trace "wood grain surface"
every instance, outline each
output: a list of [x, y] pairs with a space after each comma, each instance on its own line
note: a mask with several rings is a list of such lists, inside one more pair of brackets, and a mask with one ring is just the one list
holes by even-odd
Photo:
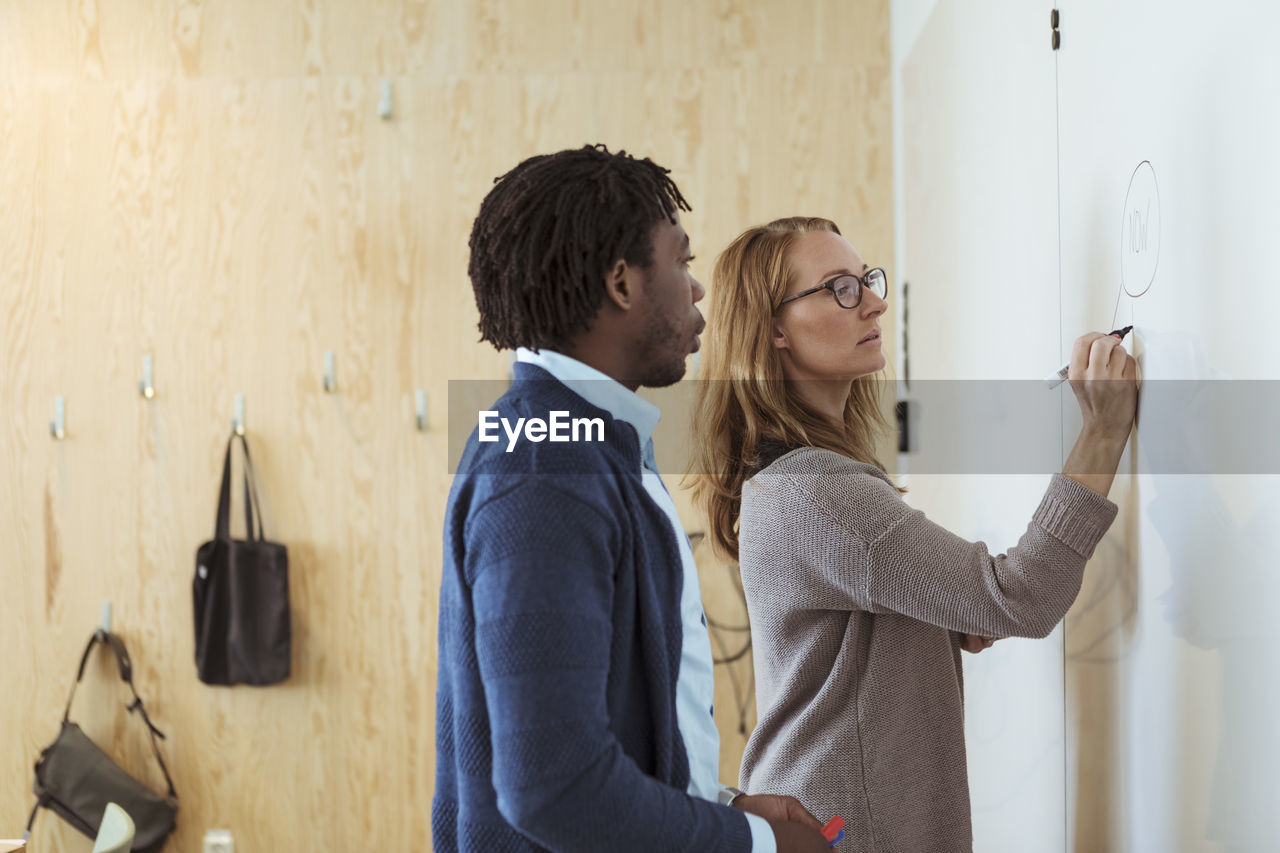
[[[717, 252], [747, 224], [799, 213], [834, 217], [873, 266], [892, 258], [888, 9], [885, 0], [661, 0], [643, 5], [534, 0], [464, 2], [259, 0], [23, 0], [0, 4], [0, 666], [0, 836], [19, 835], [31, 805], [32, 765], [55, 732], [77, 659], [106, 599], [134, 658], [136, 684], [158, 726], [181, 799], [178, 831], [167, 849], [195, 852], [207, 827], [230, 827], [239, 851], [429, 850], [434, 764], [435, 639], [447, 470], [448, 382], [507, 376], [508, 356], [479, 343], [466, 263], [469, 226], [491, 181], [530, 154], [601, 141], [667, 165], [695, 208], [684, 219], [706, 284]], [[236, 393], [244, 394], [249, 438], [262, 483], [267, 535], [290, 548], [295, 675], [277, 688], [209, 688], [195, 679], [190, 585], [196, 547], [212, 534], [218, 474]], [[125, 691], [103, 653], [89, 669], [72, 717], [137, 776], [159, 786], [141, 722], [124, 711]], [[734, 782], [743, 745], [726, 669], [718, 668], [717, 704], [724, 739], [722, 779]], [[733, 622], [744, 616], [729, 574], [701, 550], [707, 610]], [[85, 841], [45, 811], [38, 819], [31, 848], [56, 853], [84, 850]], [[55, 442], [47, 428], [57, 396], [67, 399], [67, 439]], [[143, 400], [137, 385], [144, 355], [154, 356], [157, 396]], [[414, 390], [428, 392], [430, 429], [414, 429]], [[337, 393], [321, 389], [324, 351], [337, 354]], [[382, 121], [376, 110], [384, 79], [394, 84], [394, 118]], [[705, 527], [680, 497], [689, 529]], [[885, 315], [885, 352], [893, 352], [893, 325]], [[751, 658], [734, 665], [746, 685]]]

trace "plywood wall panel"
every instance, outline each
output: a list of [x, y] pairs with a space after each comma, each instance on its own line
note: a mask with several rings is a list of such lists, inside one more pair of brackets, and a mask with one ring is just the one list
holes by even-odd
[[[601, 140], [668, 165], [695, 208], [685, 218], [706, 284], [717, 251], [747, 224], [799, 211], [836, 217], [870, 260], [890, 257], [887, 6], [882, 2], [734, 3], [674, 2], [617, 10], [602, 4], [388, 0], [372, 3], [80, 2], [0, 5], [0, 589], [0, 639], [8, 697], [0, 714], [0, 835], [20, 830], [30, 804], [30, 765], [54, 733], [76, 659], [107, 598], [136, 662], [138, 688], [168, 740], [163, 746], [183, 802], [174, 850], [196, 850], [206, 827], [230, 826], [241, 850], [426, 849], [434, 759], [435, 638], [448, 474], [449, 381], [507, 376], [509, 357], [481, 344], [466, 263], [470, 224], [493, 179], [532, 154]], [[292, 679], [271, 689], [205, 687], [194, 678], [190, 587], [195, 547], [211, 535], [218, 477], [235, 394], [244, 394], [268, 535], [289, 545], [295, 642]], [[158, 786], [147, 741], [104, 657], [93, 664], [74, 715], [130, 769]], [[725, 782], [734, 781], [742, 744], [726, 669], [717, 687]], [[731, 575], [700, 550], [708, 609], [731, 621], [742, 614]], [[74, 852], [84, 841], [45, 813], [36, 826], [37, 849]], [[54, 443], [46, 430], [57, 394], [68, 398], [69, 437]], [[136, 387], [144, 355], [154, 356], [157, 397], [144, 401]], [[321, 390], [324, 351], [336, 352], [338, 392]], [[429, 430], [413, 428], [415, 390], [428, 392]], [[376, 115], [384, 80], [394, 87], [394, 119]], [[689, 529], [704, 527], [681, 496]], [[749, 657], [735, 665], [746, 690]]]

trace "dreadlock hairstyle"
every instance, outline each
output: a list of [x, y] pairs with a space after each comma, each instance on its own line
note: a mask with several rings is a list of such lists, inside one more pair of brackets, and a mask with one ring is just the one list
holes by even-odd
[[490, 341], [498, 350], [519, 347], [561, 349], [596, 317], [604, 297], [606, 275], [619, 259], [643, 269], [652, 263], [651, 229], [663, 218], [674, 224], [677, 210], [692, 210], [669, 175], [669, 171], [647, 159], [636, 159], [623, 151], [611, 152], [603, 145], [589, 146], [528, 158], [497, 180], [481, 204], [470, 238], [469, 274], [480, 315], [480, 339]]

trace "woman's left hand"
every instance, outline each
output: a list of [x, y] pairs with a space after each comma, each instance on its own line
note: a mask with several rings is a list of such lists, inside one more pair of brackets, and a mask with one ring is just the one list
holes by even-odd
[[975, 654], [991, 647], [998, 638], [979, 635], [960, 633], [961, 646], [964, 650]]

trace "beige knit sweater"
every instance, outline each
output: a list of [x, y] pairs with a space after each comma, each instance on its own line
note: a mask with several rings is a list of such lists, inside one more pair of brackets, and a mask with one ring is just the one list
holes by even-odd
[[788, 452], [745, 483], [741, 511], [740, 562], [752, 626], [759, 721], [746, 746], [740, 781], [747, 792], [794, 794], [821, 822], [838, 813], [846, 822], [842, 853], [857, 851], [971, 851], [972, 843], [963, 723], [963, 682], [958, 632], [995, 636], [1045, 637], [1064, 616], [1079, 591], [1085, 563], [1118, 512], [1114, 503], [1056, 473], [1018, 546], [998, 556], [943, 529], [906, 504], [883, 471], [826, 450], [807, 448]]

